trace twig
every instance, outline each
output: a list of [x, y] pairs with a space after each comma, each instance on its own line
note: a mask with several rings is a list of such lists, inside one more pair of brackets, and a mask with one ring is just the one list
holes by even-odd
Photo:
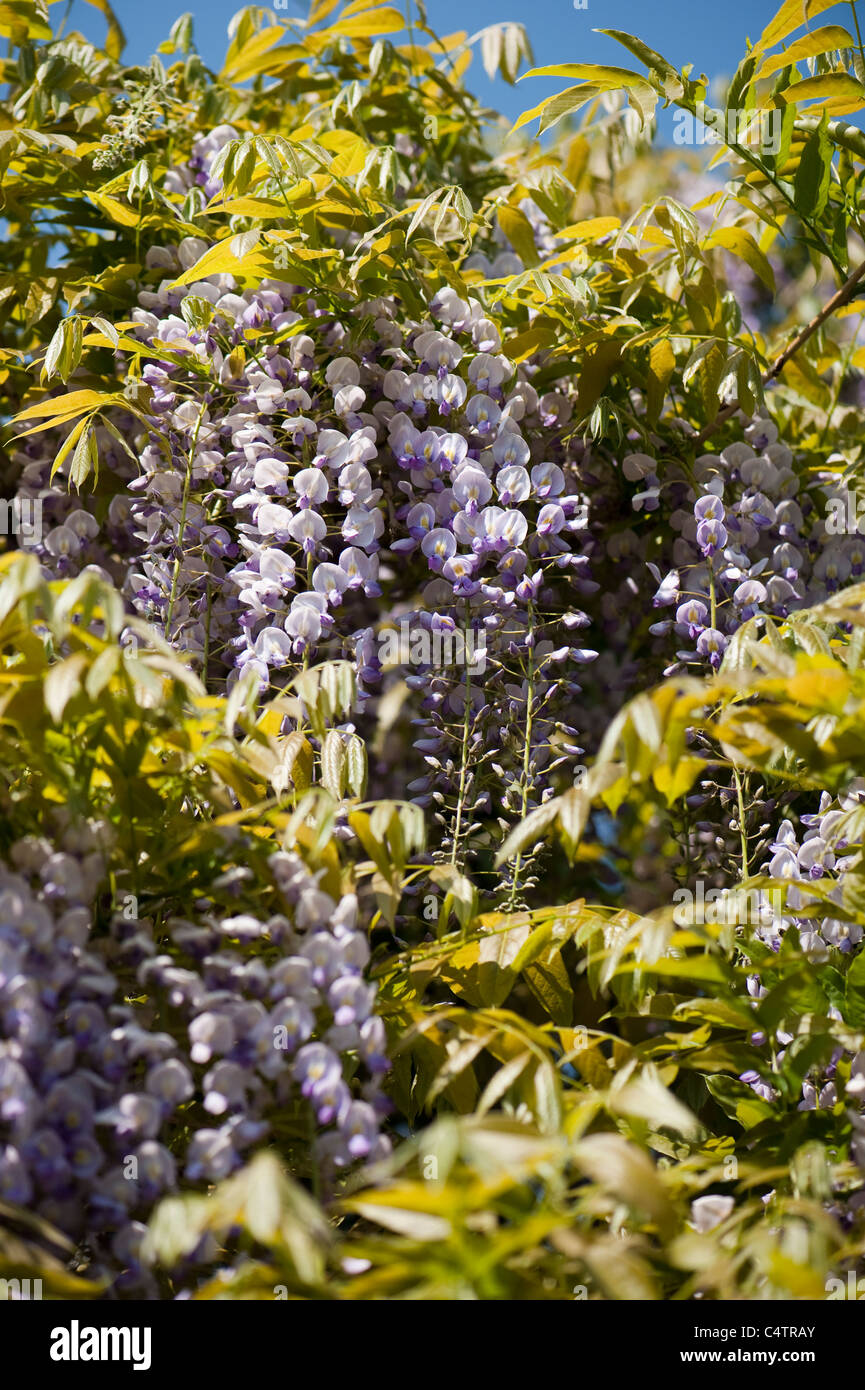
[[[865, 259], [858, 265], [841, 288], [834, 294], [810, 323], [803, 329], [777, 358], [761, 379], [765, 387], [780, 374], [786, 364], [807, 341], [837, 309], [842, 307], [852, 299], [855, 289], [865, 273]], [[721, 410], [712, 423], [695, 436], [691, 442], [698, 447], [714, 434], [733, 415], [741, 408], [738, 397], [734, 402]]]

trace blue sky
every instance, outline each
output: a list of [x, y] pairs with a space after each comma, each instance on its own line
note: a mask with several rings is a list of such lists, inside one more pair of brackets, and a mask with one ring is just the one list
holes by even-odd
[[[629, 54], [612, 40], [592, 31], [599, 28], [621, 29], [637, 35], [678, 65], [689, 62], [712, 77], [731, 74], [743, 54], [746, 35], [755, 40], [780, 6], [780, 0], [724, 0], [719, 6], [704, 0], [588, 0], [587, 9], [575, 10], [573, 0], [427, 0], [429, 23], [442, 35], [466, 28], [470, 34], [495, 21], [514, 20], [526, 25], [539, 66], [573, 61], [633, 64]], [[144, 61], [167, 35], [173, 21], [188, 9], [194, 14], [196, 47], [210, 66], [219, 67], [226, 48], [226, 28], [231, 16], [243, 7], [240, 0], [114, 0], [114, 8], [127, 36], [127, 61]], [[513, 118], [567, 83], [557, 79], [531, 79], [511, 89], [501, 79], [489, 82], [477, 57], [467, 79], [480, 98]], [[104, 19], [86, 0], [73, 0], [69, 24], [95, 39], [104, 35]], [[814, 22], [850, 23], [850, 7], [845, 4]], [[306, 0], [290, 0], [288, 14], [306, 15]], [[66, 0], [53, 0], [52, 14], [55, 24]], [[404, 0], [390, 0], [402, 9]]]

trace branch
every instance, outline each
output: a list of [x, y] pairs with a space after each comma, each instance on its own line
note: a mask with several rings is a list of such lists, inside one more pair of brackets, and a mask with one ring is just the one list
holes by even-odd
[[[854, 270], [846, 281], [811, 322], [803, 329], [777, 358], [762, 379], [764, 387], [779, 376], [785, 365], [834, 312], [850, 301], [865, 272], [865, 259]], [[720, 412], [712, 423], [695, 436], [692, 442], [697, 448], [718, 431], [719, 427], [741, 408], [738, 398]]]

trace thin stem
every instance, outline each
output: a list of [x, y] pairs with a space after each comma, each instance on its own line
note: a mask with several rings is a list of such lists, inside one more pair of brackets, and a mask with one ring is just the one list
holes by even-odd
[[[59, 41], [65, 28], [66, 24], [68, 20], [73, 6], [74, 0], [67, 0], [67, 4], [55, 36], [55, 42]], [[11, 43], [10, 48], [11, 51]]]
[[[533, 715], [535, 666], [534, 661], [534, 610], [532, 602], [529, 598], [527, 611], [528, 625], [528, 665], [526, 673], [527, 691], [526, 731], [523, 757], [520, 820], [526, 819], [529, 789]], [[514, 911], [518, 897], [519, 877], [523, 856], [518, 852], [515, 858], [507, 907], [507, 911]]]
[[[463, 719], [458, 797], [451, 853], [451, 865], [457, 867], [468, 767], [468, 756], [471, 728], [471, 696], [472, 692], [471, 671], [471, 664], [466, 658], [465, 667], [464, 712]], [[465, 610], [465, 635], [467, 638], [470, 627], [470, 605], [466, 599]], [[467, 657], [468, 644], [464, 641], [464, 653]]]
[[858, 19], [856, 4], [856, 0], [850, 0], [850, 5], [853, 15], [860, 57], [863, 64], [863, 69], [865, 69], [865, 48], [863, 48], [863, 42]]
[[[767, 385], [780, 374], [786, 364], [834, 312], [850, 301], [865, 272], [865, 260], [861, 260], [842, 287], [830, 299], [823, 308], [776, 359], [762, 379], [763, 386]], [[733, 415], [742, 407], [737, 399], [716, 415], [715, 420], [690, 441], [696, 449], [709, 438]]]
[[742, 882], [747, 883], [750, 877], [749, 866], [747, 836], [745, 826], [745, 812], [742, 777], [735, 765], [732, 770], [736, 787], [738, 807], [738, 821], [742, 861]]
[[206, 588], [206, 610], [204, 644], [202, 678], [206, 687], [210, 659], [212, 604], [212, 587], [209, 579]]
[[138, 213], [135, 231], [135, 254], [136, 262], [140, 262], [140, 247], [141, 225], [143, 212], [144, 188], [142, 185], [139, 189], [137, 213]]
[[182, 548], [190, 494], [194, 455], [201, 426], [207, 407], [206, 400], [202, 405], [196, 425], [189, 451], [182, 500], [180, 521], [177, 540], [177, 549], [165, 625], [165, 638], [170, 640], [170, 629], [176, 598], [179, 577], [183, 556]]

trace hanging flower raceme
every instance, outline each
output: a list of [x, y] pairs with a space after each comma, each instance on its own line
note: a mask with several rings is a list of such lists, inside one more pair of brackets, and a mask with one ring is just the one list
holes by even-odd
[[213, 1183], [236, 1169], [258, 1145], [272, 1138], [274, 1121], [304, 1103], [310, 1117], [311, 1161], [326, 1184], [356, 1160], [373, 1160], [389, 1151], [379, 1123], [387, 1108], [379, 1084], [388, 1064], [383, 1023], [374, 1011], [375, 989], [363, 979], [369, 952], [353, 894], [334, 902], [296, 855], [278, 851], [269, 862], [274, 884], [287, 912], [262, 920], [248, 913], [202, 911], [193, 919], [169, 919], [163, 929], [125, 909], [113, 917], [108, 937], [96, 934], [93, 907], [107, 871], [113, 838], [109, 825], [60, 815], [57, 841], [30, 836], [16, 841], [0, 871], [0, 1198], [33, 1210], [92, 1251], [93, 1266], [121, 1279], [121, 1287], [150, 1296], [154, 1284], [136, 1256], [149, 1212], [160, 1197], [183, 1184]]

